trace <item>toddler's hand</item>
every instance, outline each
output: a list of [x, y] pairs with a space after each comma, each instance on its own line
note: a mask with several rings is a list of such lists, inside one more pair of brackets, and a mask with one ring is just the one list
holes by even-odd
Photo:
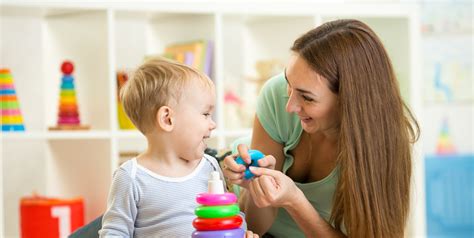
[[253, 233], [252, 231], [248, 230], [247, 230], [245, 234], [245, 238], [256, 238], [260, 237], [258, 235]]
[[246, 166], [241, 164], [237, 164], [235, 160], [239, 155], [243, 159], [245, 163], [250, 164], [250, 157], [248, 153], [248, 146], [241, 144], [239, 144], [238, 147], [239, 154], [230, 155], [225, 158], [223, 162], [223, 173], [226, 178], [232, 183], [238, 185], [242, 187], [247, 188], [249, 183], [248, 181], [244, 179], [245, 174]]
[[[241, 164], [237, 164], [235, 160], [239, 155], [243, 159], [246, 164], [250, 164], [251, 162], [250, 156], [248, 152], [248, 147], [243, 144], [239, 144], [237, 148], [238, 150], [238, 154], [228, 156], [224, 159], [223, 164], [223, 172], [225, 177], [229, 179], [231, 183], [236, 184], [244, 188], [248, 188], [249, 181], [244, 178], [245, 174], [246, 166]], [[271, 169], [275, 168], [276, 161], [274, 157], [270, 155], [268, 155], [263, 158], [258, 160], [259, 167]]]

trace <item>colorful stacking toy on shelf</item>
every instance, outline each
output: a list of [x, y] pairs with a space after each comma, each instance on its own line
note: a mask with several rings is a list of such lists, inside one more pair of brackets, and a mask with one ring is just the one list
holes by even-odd
[[1, 114], [1, 123], [2, 131], [24, 131], [23, 119], [20, 110], [19, 105], [14, 86], [13, 78], [11, 74], [9, 69], [4, 68], [0, 70], [0, 92]]
[[208, 184], [208, 193], [200, 193], [196, 198], [197, 203], [202, 204], [194, 210], [197, 217], [193, 222], [193, 227], [197, 230], [192, 233], [192, 238], [240, 238], [244, 237], [245, 231], [240, 227], [243, 222], [242, 218], [239, 214], [239, 208], [237, 204], [237, 197], [232, 193], [225, 193], [223, 183], [219, 176], [219, 172], [213, 171]]
[[456, 154], [456, 150], [452, 141], [451, 140], [450, 136], [448, 120], [445, 118], [443, 121], [441, 130], [439, 135], [437, 144], [436, 149], [436, 154], [439, 155], [451, 155]]
[[81, 125], [79, 117], [79, 112], [76, 98], [76, 94], [74, 82], [74, 78], [72, 74], [74, 67], [71, 61], [64, 61], [61, 66], [61, 70], [63, 74], [61, 81], [60, 97], [59, 104], [59, 111], [58, 115], [57, 126], [48, 128], [51, 130], [80, 130], [89, 129], [89, 126], [85, 125]]

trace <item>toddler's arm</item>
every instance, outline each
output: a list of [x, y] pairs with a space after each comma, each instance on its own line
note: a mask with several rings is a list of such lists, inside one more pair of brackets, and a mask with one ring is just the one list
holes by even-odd
[[107, 208], [102, 221], [102, 228], [99, 232], [100, 237], [133, 237], [134, 231], [134, 226], [137, 213], [137, 207], [136, 202], [138, 197], [138, 193], [134, 187], [134, 184], [129, 172], [128, 172], [122, 167], [115, 172], [109, 194]]

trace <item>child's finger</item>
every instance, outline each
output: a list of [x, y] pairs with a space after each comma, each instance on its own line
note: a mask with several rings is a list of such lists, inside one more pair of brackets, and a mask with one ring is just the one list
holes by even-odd
[[230, 155], [226, 157], [225, 156], [223, 163], [223, 170], [230, 170], [235, 173], [240, 173], [245, 171], [246, 167], [243, 165], [238, 164], [235, 162], [236, 156], [237, 155]]
[[244, 161], [246, 164], [250, 164], [251, 163], [251, 159], [249, 154], [248, 151], [249, 150], [247, 145], [243, 144], [239, 144], [237, 148], [238, 152], [240, 156]]
[[233, 184], [240, 185], [245, 181], [242, 179], [229, 179], [229, 182]]
[[231, 171], [227, 169], [224, 169], [223, 172], [224, 173], [224, 177], [230, 180], [239, 180], [244, 178], [244, 173], [236, 173]]

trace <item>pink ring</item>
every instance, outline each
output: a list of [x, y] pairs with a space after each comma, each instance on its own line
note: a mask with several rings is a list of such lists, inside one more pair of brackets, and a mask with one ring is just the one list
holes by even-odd
[[21, 113], [19, 109], [1, 109], [2, 115], [4, 116], [8, 116], [21, 115]]
[[202, 193], [197, 195], [196, 199], [197, 203], [198, 203], [202, 205], [212, 206], [219, 205], [224, 205], [233, 204], [237, 202], [237, 198], [235, 194], [233, 193], [215, 194], [203, 193]]
[[79, 118], [77, 117], [61, 117], [59, 118], [58, 119], [58, 124], [79, 124], [80, 122]]

